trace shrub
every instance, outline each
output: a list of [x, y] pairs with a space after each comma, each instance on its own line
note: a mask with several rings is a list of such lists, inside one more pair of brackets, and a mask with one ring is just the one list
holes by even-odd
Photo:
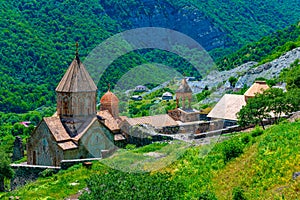
[[171, 178], [171, 174], [167, 173], [156, 173], [152, 174], [148, 173], [128, 173], [120, 171], [115, 170], [111, 170], [110, 172], [103, 174], [96, 174], [87, 179], [87, 185], [90, 190], [90, 193], [84, 192], [80, 199], [88, 200], [89, 199], [155, 199], [182, 199], [181, 196], [186, 190], [184, 185], [180, 182]]
[[232, 191], [233, 199], [234, 200], [246, 200], [246, 198], [244, 194], [244, 190], [240, 187], [236, 187], [234, 188], [233, 189], [233, 193]]
[[246, 135], [242, 137], [241, 140], [243, 144], [248, 144], [251, 140], [251, 136], [250, 135]]
[[47, 169], [39, 173], [39, 176], [44, 178], [47, 177], [51, 176], [56, 172], [52, 169]]
[[134, 152], [139, 153], [144, 153], [157, 151], [161, 149], [167, 145], [169, 144], [166, 142], [160, 143], [156, 142], [151, 144], [150, 144], [143, 147], [139, 148], [135, 150], [134, 151]]
[[254, 137], [255, 137], [259, 136], [263, 134], [263, 131], [260, 127], [256, 126], [254, 130], [251, 132], [251, 136]]
[[136, 149], [136, 145], [132, 144], [127, 144], [125, 148], [125, 149], [130, 150]]
[[228, 141], [224, 144], [223, 151], [224, 161], [227, 162], [231, 160], [232, 159], [237, 157], [243, 153], [243, 148], [241, 142], [235, 139], [231, 139], [233, 140]]
[[206, 191], [200, 194], [199, 199], [200, 200], [217, 200], [217, 199], [214, 193], [213, 193], [208, 190], [209, 191]]

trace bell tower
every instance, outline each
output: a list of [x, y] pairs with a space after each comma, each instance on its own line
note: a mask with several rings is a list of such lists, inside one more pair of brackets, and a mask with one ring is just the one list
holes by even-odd
[[56, 89], [57, 99], [57, 115], [61, 118], [73, 118], [95, 116], [96, 114], [96, 96], [97, 88], [95, 84], [89, 74], [86, 70], [84, 65], [80, 60], [78, 52], [78, 43], [76, 43], [76, 55], [74, 59], [70, 65], [67, 71], [61, 80]]
[[177, 90], [176, 91], [176, 96], [177, 108], [179, 108], [179, 104], [181, 100], [181, 105], [183, 110], [187, 109], [185, 104], [187, 98], [188, 102], [188, 109], [191, 109], [192, 93], [192, 91], [188, 84], [186, 80], [186, 78], [184, 78], [181, 83], [181, 84]]

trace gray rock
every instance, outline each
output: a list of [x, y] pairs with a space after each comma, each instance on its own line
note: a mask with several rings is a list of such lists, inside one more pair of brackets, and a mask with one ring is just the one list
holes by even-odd
[[[200, 103], [209, 103], [218, 101], [224, 94], [226, 92], [225, 89], [228, 85], [228, 79], [232, 76], [237, 77], [238, 80], [235, 86], [235, 89], [243, 88], [244, 85], [251, 86], [257, 77], [262, 77], [268, 79], [274, 78], [279, 76], [280, 72], [284, 69], [289, 67], [291, 63], [293, 63], [296, 59], [300, 59], [300, 47], [287, 52], [283, 55], [277, 59], [259, 66], [253, 68], [257, 63], [252, 61], [244, 64], [238, 67], [228, 71], [213, 71], [209, 74], [202, 80], [193, 82], [195, 88], [200, 87], [198, 88], [203, 88], [207, 85], [210, 89], [214, 87], [221, 86], [213, 93], [206, 99]], [[192, 92], [199, 93], [196, 90]]]

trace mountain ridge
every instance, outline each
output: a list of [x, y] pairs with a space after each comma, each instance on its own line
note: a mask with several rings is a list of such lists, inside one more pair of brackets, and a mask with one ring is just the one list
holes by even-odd
[[[118, 9], [125, 10], [125, 16], [132, 14], [134, 19], [136, 19], [138, 8], [142, 9], [145, 17], [151, 13], [141, 2], [146, 2], [154, 8], [164, 1], [165, 8], [157, 9], [162, 12], [169, 5], [173, 6], [174, 16], [184, 16], [177, 18], [184, 21], [184, 23], [177, 23], [185, 29], [194, 30], [193, 35], [207, 36], [218, 44], [222, 36], [221, 32], [230, 32], [229, 29], [235, 32], [235, 34], [228, 34], [224, 42], [230, 42], [234, 36], [238, 38], [236, 48], [240, 45], [259, 37], [273, 30], [274, 31], [291, 23], [300, 17], [300, 12], [296, 12], [300, 7], [295, 1], [283, 2], [275, 2], [272, 9], [266, 9], [270, 3], [259, 0], [251, 1], [264, 11], [266, 16], [259, 16], [266, 21], [274, 14], [276, 21], [272, 20], [259, 27], [270, 27], [262, 32], [252, 30], [248, 33], [248, 27], [254, 26], [245, 21], [245, 16], [240, 15], [236, 8], [240, 8], [241, 14], [251, 3], [245, 1], [230, 1], [226, 3], [218, 0], [208, 2], [200, 1], [193, 1], [189, 2], [185, 0], [180, 1], [162, 0], [152, 1], [132, 0], [122, 4], [122, 2], [114, 0], [107, 1], [103, 0], [99, 2], [95, 0], [78, 2], [74, 0], [62, 1], [54, 1], [14, 0], [6, 2], [0, 2], [1, 11], [0, 15], [1, 33], [0, 50], [2, 54], [0, 58], [0, 66], [2, 87], [0, 91], [0, 111], [20, 113], [35, 109], [41, 106], [52, 106], [56, 103], [54, 90], [75, 54], [75, 42], [80, 41], [80, 53], [82, 60], [97, 45], [109, 37], [131, 27], [126, 25], [126, 19], [119, 20], [112, 15], [123, 14]], [[135, 66], [157, 59], [155, 54], [148, 54], [152, 58], [146, 59], [139, 52], [135, 52], [126, 55], [114, 62], [110, 68], [116, 68], [120, 70], [113, 73], [111, 69], [106, 70], [104, 79], [100, 81], [98, 87], [101, 92], [106, 91], [108, 81], [113, 86], [122, 75]], [[171, 63], [168, 65], [184, 68], [182, 72], [189, 70], [188, 65], [181, 66], [182, 60], [172, 64], [174, 57], [160, 53]], [[211, 50], [211, 55], [219, 51], [218, 55], [223, 55], [231, 51], [227, 48]], [[194, 28], [203, 22], [203, 28], [209, 32], [198, 33]], [[243, 25], [235, 27], [234, 23], [238, 21]], [[112, 7], [112, 12], [107, 12], [107, 7]], [[232, 11], [234, 20], [230, 18], [230, 9]], [[289, 12], [278, 11], [279, 7]], [[215, 34], [209, 30], [220, 30]], [[208, 18], [217, 15], [214, 20]], [[157, 21], [164, 18], [155, 17]], [[282, 20], [276, 20], [282, 15]], [[131, 4], [136, 5], [131, 8]], [[173, 12], [169, 12], [170, 17]], [[230, 8], [233, 2], [234, 6]], [[243, 39], [245, 35], [249, 36]]]

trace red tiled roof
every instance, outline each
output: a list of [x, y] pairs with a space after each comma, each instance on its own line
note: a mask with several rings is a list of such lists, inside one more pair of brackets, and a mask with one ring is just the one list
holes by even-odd
[[97, 115], [101, 116], [104, 120], [104, 122], [105, 126], [109, 128], [112, 131], [116, 131], [120, 130], [120, 128], [118, 124], [118, 122], [111, 114], [108, 110], [105, 110], [97, 112]]
[[240, 110], [242, 107], [246, 105], [246, 103], [245, 99], [243, 95], [227, 94], [225, 94], [208, 114], [207, 117], [214, 118], [232, 120], [237, 120], [237, 116], [236, 115]]
[[169, 126], [175, 126], [179, 124], [167, 114], [161, 114], [163, 115], [158, 115], [150, 116], [135, 118], [129, 118], [125, 119], [131, 126], [143, 124], [149, 124], [155, 127], [159, 128]]
[[100, 101], [101, 104], [105, 104], [118, 103], [119, 101], [119, 100], [115, 94], [110, 91], [107, 91], [102, 97]]
[[244, 96], [249, 97], [253, 97], [256, 95], [254, 94], [261, 93], [266, 90], [270, 88], [269, 87], [266, 83], [265, 81], [255, 81], [255, 83], [245, 92]]
[[71, 138], [65, 129], [59, 117], [45, 117], [43, 119], [47, 125], [50, 131], [54, 137], [57, 142], [64, 141], [72, 139]]
[[65, 141], [67, 142], [58, 143], [59, 148], [60, 146], [63, 150], [76, 149], [78, 147], [73, 141]]

